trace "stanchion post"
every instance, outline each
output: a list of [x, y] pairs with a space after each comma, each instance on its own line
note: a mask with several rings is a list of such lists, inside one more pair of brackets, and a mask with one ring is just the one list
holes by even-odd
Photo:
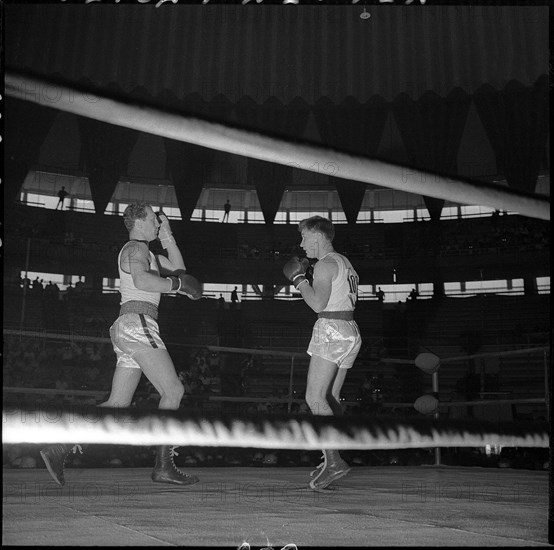
[[293, 384], [294, 362], [294, 356], [292, 356], [291, 359], [291, 366], [290, 371], [289, 386], [288, 407], [288, 413], [291, 413], [292, 408], [293, 396]]
[[[432, 374], [432, 381], [433, 393], [438, 394], [439, 390], [438, 371], [437, 371]], [[441, 465], [441, 452], [440, 447], [435, 447], [435, 466]], [[440, 414], [440, 410], [438, 409], [434, 416], [435, 419], [439, 419]]]

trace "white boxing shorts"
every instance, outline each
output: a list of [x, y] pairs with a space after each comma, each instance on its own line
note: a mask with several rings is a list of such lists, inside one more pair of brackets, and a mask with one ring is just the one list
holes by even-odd
[[126, 313], [119, 316], [110, 328], [110, 336], [114, 351], [117, 357], [117, 367], [136, 368], [141, 368], [133, 357], [135, 353], [142, 351], [156, 349], [167, 349], [159, 334], [159, 327], [157, 322], [151, 316], [140, 313]]
[[352, 367], [360, 349], [362, 340], [358, 326], [356, 322], [339, 319], [319, 318], [314, 325], [311, 340], [308, 347], [307, 353], [310, 355], [316, 355], [336, 364], [340, 368], [348, 369]]

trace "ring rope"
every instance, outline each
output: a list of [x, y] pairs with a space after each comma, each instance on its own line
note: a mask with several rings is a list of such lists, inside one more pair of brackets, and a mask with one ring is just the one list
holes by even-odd
[[548, 197], [516, 190], [507, 187], [444, 176], [413, 168], [347, 153], [316, 145], [289, 141], [258, 133], [211, 122], [196, 117], [179, 115], [156, 109], [89, 94], [40, 79], [27, 77], [8, 70], [5, 74], [5, 91], [9, 96], [116, 125], [225, 152], [312, 171], [319, 172], [319, 166], [337, 168], [332, 176], [447, 200], [462, 204], [475, 204], [518, 213], [525, 216], [546, 220], [550, 220], [550, 203]]
[[[485, 352], [476, 354], [441, 358], [440, 359], [441, 364], [471, 359], [491, 357], [505, 357], [521, 355], [526, 355], [532, 353], [544, 352], [545, 351], [549, 352], [550, 348], [547, 346], [542, 346], [540, 347], [529, 348], [514, 350], [509, 350], [497, 352]], [[416, 360], [405, 359], [383, 358], [379, 362], [394, 364], [415, 364]]]
[[[99, 399], [106, 396], [106, 391], [96, 390], [77, 390], [65, 389], [63, 390], [47, 388], [4, 387], [2, 390], [4, 394], [26, 394], [31, 395], [36, 394], [42, 397], [51, 396], [59, 396], [94, 397]], [[506, 399], [483, 400], [461, 401], [444, 401], [440, 402], [440, 408], [447, 407], [445, 408], [472, 406], [495, 406], [505, 404], [515, 405], [522, 404], [543, 404], [547, 402], [545, 398], [511, 398]], [[198, 401], [242, 403], [269, 403], [274, 404], [289, 403], [291, 400], [287, 397], [280, 398], [254, 397], [243, 397], [212, 395], [206, 396], [198, 396]], [[415, 403], [399, 402], [382, 402], [378, 404], [384, 408], [413, 408]], [[340, 402], [344, 405], [351, 406], [360, 406], [363, 404], [359, 401], [350, 401], [346, 400]], [[295, 398], [291, 401], [298, 404], [305, 403], [305, 399]]]
[[21, 408], [3, 409], [3, 443], [72, 443], [122, 444], [146, 446], [153, 445], [165, 445], [317, 450], [322, 449], [364, 449], [379, 450], [395, 448], [460, 447], [482, 447], [486, 445], [497, 445], [511, 447], [549, 447], [549, 426], [540, 424], [492, 423], [477, 421], [445, 421], [415, 418], [393, 419], [356, 417], [288, 416], [238, 417], [231, 420], [205, 416], [185, 417], [177, 411], [150, 411], [134, 409], [110, 409], [84, 405], [78, 407], [30, 409]]
[[[291, 351], [253, 348], [242, 348], [223, 346], [199, 344], [186, 344], [175, 342], [167, 342], [172, 346], [178, 346], [198, 348], [204, 348], [212, 352], [225, 352], [248, 355], [279, 356], [293, 358], [307, 358], [307, 353]], [[9, 329], [3, 328], [3, 334], [24, 337], [40, 338], [57, 340], [89, 343], [92, 342], [112, 344], [112, 340], [108, 337], [83, 336], [71, 333], [69, 334], [16, 329]]]

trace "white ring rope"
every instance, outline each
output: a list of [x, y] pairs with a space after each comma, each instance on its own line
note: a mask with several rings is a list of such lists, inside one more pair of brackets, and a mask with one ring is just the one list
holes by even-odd
[[[441, 358], [435, 356], [438, 361], [442, 364], [450, 362], [456, 362], [471, 359], [494, 357], [506, 357], [531, 354], [532, 353], [545, 352], [549, 352], [550, 348], [546, 346], [539, 347], [529, 348], [514, 350], [509, 350], [497, 352], [486, 352], [468, 355]], [[394, 364], [408, 364], [413, 365], [417, 363], [417, 357], [413, 360], [407, 359], [381, 358], [379, 362]], [[421, 353], [418, 357], [422, 357], [426, 355], [435, 355], [428, 353]]]
[[193, 117], [173, 114], [161, 110], [97, 96], [42, 80], [5, 72], [5, 91], [9, 96], [116, 125], [225, 152], [317, 172], [323, 167], [330, 166], [335, 168], [335, 172], [329, 175], [345, 179], [379, 185], [411, 193], [446, 199], [455, 203], [486, 206], [501, 210], [514, 211], [529, 217], [550, 220], [550, 204], [547, 197], [520, 192], [510, 188], [437, 175], [433, 173], [308, 144], [291, 142], [255, 132], [234, 128]]
[[497, 424], [472, 421], [441, 421], [417, 418], [393, 419], [355, 417], [291, 416], [240, 417], [233, 419], [202, 417], [193, 418], [171, 411], [146, 411], [134, 409], [110, 409], [91, 406], [30, 409], [21, 408], [3, 409], [3, 444], [28, 443], [72, 443], [122, 444], [143, 446], [162, 445], [265, 448], [270, 449], [364, 449], [379, 450], [395, 448], [460, 447], [482, 447], [486, 445], [496, 445], [512, 447], [549, 447], [548, 426], [535, 423], [523, 425], [512, 423]]

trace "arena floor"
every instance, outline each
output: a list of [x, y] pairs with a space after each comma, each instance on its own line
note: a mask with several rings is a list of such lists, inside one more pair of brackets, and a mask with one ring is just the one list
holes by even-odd
[[139, 468], [103, 469], [66, 469], [66, 486], [60, 488], [52, 482], [45, 469], [3, 471], [3, 545], [186, 546], [223, 546], [236, 548], [246, 541], [254, 548], [272, 546], [276, 549], [293, 542], [299, 548], [310, 546], [547, 546], [548, 471], [433, 466], [389, 467], [355, 467], [347, 477], [336, 482], [335, 488], [316, 493], [306, 489], [310, 468], [192, 468], [186, 470], [201, 477], [200, 483], [184, 488], [150, 482], [150, 469]]

